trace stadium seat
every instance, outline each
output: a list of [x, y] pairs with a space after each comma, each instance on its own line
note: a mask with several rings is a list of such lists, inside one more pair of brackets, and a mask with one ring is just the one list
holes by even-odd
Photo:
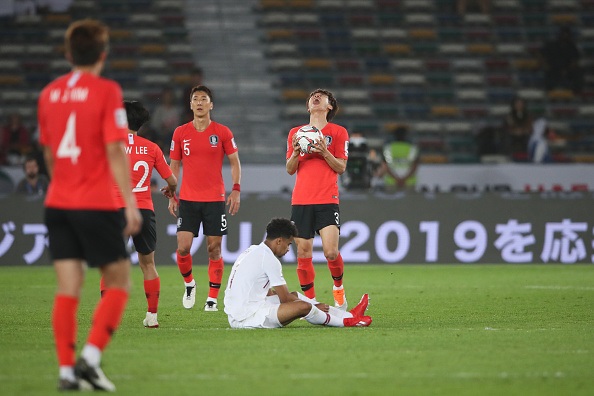
[[389, 43], [391, 44], [385, 44], [383, 47], [383, 52], [391, 56], [404, 56], [412, 54], [412, 51], [410, 45], [406, 44], [393, 44]]
[[549, 91], [547, 94], [548, 99], [552, 101], [570, 101], [576, 98], [571, 90], [563, 89], [554, 89], [556, 90]]
[[352, 59], [340, 59], [336, 60], [336, 67], [338, 70], [345, 71], [353, 71], [353, 72], [361, 69], [361, 62], [358, 58], [354, 59], [350, 58]]
[[374, 73], [369, 76], [369, 84], [373, 85], [382, 86], [388, 86], [393, 85], [396, 81], [396, 80], [395, 76], [391, 74], [379, 73]]
[[420, 59], [402, 59], [398, 58], [390, 61], [391, 67], [396, 70], [401, 72], [402, 71], [415, 71], [421, 69], [424, 65], [424, 61]]
[[378, 102], [393, 102], [396, 100], [397, 96], [396, 92], [393, 90], [376, 90], [378, 91], [373, 91], [370, 93], [372, 101], [377, 103]]
[[[456, 91], [456, 96], [459, 100], [464, 101], [480, 102], [486, 100], [486, 92], [482, 89], [460, 89]], [[477, 111], [471, 111], [467, 113], [477, 114]]]
[[431, 116], [441, 118], [454, 118], [460, 116], [460, 110], [457, 106], [453, 105], [436, 105], [431, 107]]
[[436, 72], [426, 72], [426, 78], [427, 82], [432, 85], [443, 86], [448, 86], [452, 83], [453, 79], [452, 74], [448, 71], [438, 71]]
[[489, 86], [510, 86], [513, 84], [513, 80], [511, 76], [508, 74], [496, 73], [498, 74], [488, 74], [486, 77], [486, 81]]
[[488, 58], [484, 60], [484, 62], [485, 67], [489, 70], [493, 70], [502, 71], [507, 70], [510, 66], [510, 64], [508, 60], [503, 58]]
[[137, 68], [138, 67], [138, 63], [136, 60], [132, 59], [114, 59], [109, 62], [109, 65], [111, 69], [116, 70], [132, 70]]
[[421, 153], [419, 157], [419, 159], [420, 163], [425, 164], [444, 164], [449, 162], [449, 160], [447, 156], [443, 154], [429, 154]]
[[306, 90], [298, 88], [295, 88], [291, 89], [283, 89], [281, 93], [281, 96], [284, 101], [295, 102], [300, 102], [304, 103], [307, 99], [309, 94]]
[[467, 52], [472, 55], [479, 55], [483, 56], [488, 55], [494, 52], [494, 49], [492, 44], [488, 43], [480, 43], [475, 44], [468, 44], [467, 47]]
[[400, 92], [400, 98], [403, 102], [410, 103], [421, 103], [426, 101], [427, 97], [427, 91], [423, 88], [403, 88]]
[[0, 74], [0, 85], [5, 86], [10, 86], [21, 85], [24, 81], [23, 76], [14, 74]]

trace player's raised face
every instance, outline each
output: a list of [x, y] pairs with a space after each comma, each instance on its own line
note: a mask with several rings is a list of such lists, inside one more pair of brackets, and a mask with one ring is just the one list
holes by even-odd
[[199, 114], [207, 113], [213, 109], [213, 104], [209, 96], [206, 92], [200, 91], [195, 91], [192, 95], [190, 104], [191, 108], [194, 113]]
[[308, 102], [308, 111], [320, 110], [327, 111], [331, 110], [332, 106], [330, 105], [328, 96], [320, 92], [315, 92], [310, 98]]

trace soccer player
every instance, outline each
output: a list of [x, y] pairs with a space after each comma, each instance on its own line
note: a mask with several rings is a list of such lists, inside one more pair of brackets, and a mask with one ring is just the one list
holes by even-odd
[[[151, 329], [159, 327], [157, 316], [160, 288], [160, 280], [155, 263], [154, 254], [156, 243], [156, 223], [150, 183], [152, 171], [156, 169], [160, 176], [169, 184], [161, 190], [168, 196], [175, 194], [177, 186], [177, 181], [165, 159], [161, 148], [155, 143], [138, 135], [138, 130], [149, 121], [150, 115], [147, 109], [138, 101], [124, 101], [128, 124], [128, 138], [126, 144], [126, 152], [130, 161], [131, 182], [137, 205], [143, 218], [143, 224], [140, 233], [132, 237], [135, 248], [138, 253], [139, 265], [143, 273], [145, 294], [147, 301], [147, 313], [142, 325]], [[104, 281], [102, 277], [101, 282], [101, 294], [104, 294]]]
[[169, 212], [177, 218], [177, 264], [185, 283], [185, 290], [182, 300], [184, 308], [191, 309], [195, 303], [196, 283], [192, 273], [192, 257], [190, 252], [193, 240], [198, 234], [201, 223], [206, 237], [208, 255], [209, 293], [204, 307], [204, 311], [218, 311], [217, 301], [223, 275], [224, 263], [221, 254], [222, 236], [227, 234], [227, 220], [225, 210], [225, 189], [222, 173], [223, 158], [226, 154], [230, 164], [233, 187], [226, 201], [230, 215], [236, 215], [240, 206], [240, 190], [241, 168], [237, 147], [231, 129], [212, 120], [210, 113], [214, 106], [212, 91], [202, 84], [193, 88], [190, 95], [190, 107], [194, 114], [194, 120], [175, 128], [170, 150], [171, 168], [175, 177], [179, 177], [180, 164], [183, 164], [184, 173], [181, 183], [179, 202], [173, 196], [169, 201]]
[[335, 306], [346, 311], [348, 306], [343, 285], [344, 263], [339, 251], [339, 234], [340, 222], [338, 176], [345, 171], [348, 158], [349, 137], [346, 128], [330, 122], [338, 111], [338, 104], [331, 91], [317, 89], [310, 94], [306, 104], [310, 117], [309, 124], [321, 131], [325, 138], [319, 140], [311, 154], [302, 152], [294, 136], [301, 126], [291, 129], [288, 135], [286, 159], [286, 169], [289, 175], [297, 174], [292, 196], [292, 207], [291, 220], [295, 222], [299, 233], [295, 240], [297, 247], [297, 272], [302, 291], [309, 299], [315, 299], [313, 255], [313, 242], [316, 232], [321, 236], [324, 255], [334, 282], [333, 293]]
[[[119, 325], [128, 299], [130, 263], [123, 234], [132, 235], [139, 231], [142, 221], [130, 185], [128, 160], [124, 148], [128, 128], [125, 110], [122, 105], [121, 88], [116, 82], [100, 77], [106, 60], [109, 37], [108, 27], [101, 22], [89, 19], [72, 22], [65, 34], [66, 57], [73, 65], [72, 71], [56, 79], [42, 90], [38, 104], [38, 119], [40, 139], [51, 180], [45, 201], [45, 221], [49, 237], [49, 250], [57, 276], [57, 287], [52, 316], [53, 329], [59, 366], [58, 390], [77, 390], [90, 389], [114, 391], [115, 387], [100, 368], [102, 353]], [[85, 262], [91, 267], [99, 268], [105, 280], [106, 290], [95, 310], [89, 336], [75, 364], [77, 311], [85, 273]], [[122, 212], [114, 188], [114, 181], [120, 188], [126, 209]]]
[[372, 318], [364, 315], [368, 302], [368, 294], [363, 295], [361, 301], [350, 313], [310, 299], [296, 292], [290, 293], [282, 273], [282, 266], [279, 259], [287, 253], [297, 233], [297, 229], [294, 223], [285, 218], [274, 218], [267, 224], [265, 240], [258, 245], [252, 245], [238, 257], [231, 270], [224, 298], [225, 309], [231, 328], [277, 328], [285, 326], [300, 317], [312, 324], [339, 327], [365, 327], [371, 324]]

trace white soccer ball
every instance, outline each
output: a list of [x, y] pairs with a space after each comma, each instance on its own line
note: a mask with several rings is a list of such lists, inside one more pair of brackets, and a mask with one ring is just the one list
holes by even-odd
[[310, 154], [314, 152], [311, 150], [315, 147], [315, 143], [324, 138], [323, 134], [314, 126], [310, 125], [307, 125], [300, 128], [296, 133], [296, 138], [299, 145], [302, 153]]

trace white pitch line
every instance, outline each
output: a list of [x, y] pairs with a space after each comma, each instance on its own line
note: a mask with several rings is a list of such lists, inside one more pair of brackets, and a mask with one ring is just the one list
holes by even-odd
[[570, 286], [550, 285], [528, 285], [524, 288], [531, 289], [556, 290], [594, 290], [594, 287], [582, 286]]

